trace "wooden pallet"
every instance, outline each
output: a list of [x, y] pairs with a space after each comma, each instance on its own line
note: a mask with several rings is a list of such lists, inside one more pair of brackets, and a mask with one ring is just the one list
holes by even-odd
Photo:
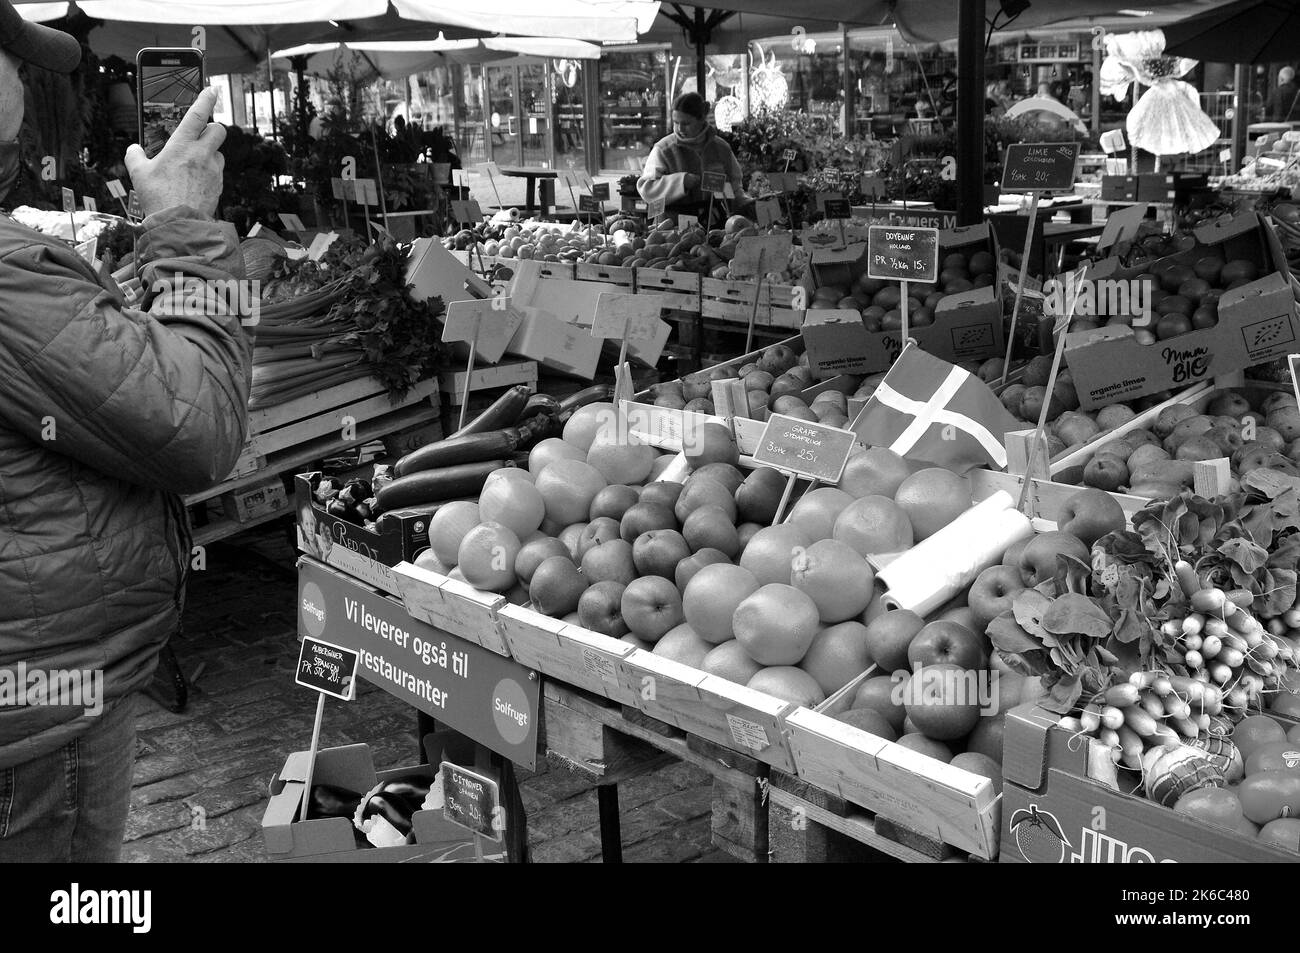
[[661, 768], [674, 761], [682, 761], [708, 772], [713, 777], [712, 844], [741, 861], [763, 863], [768, 860], [768, 825], [763, 793], [767, 787], [768, 765], [657, 723], [638, 712], [549, 679], [543, 687], [542, 747], [550, 763], [582, 775], [598, 785], [614, 784]]

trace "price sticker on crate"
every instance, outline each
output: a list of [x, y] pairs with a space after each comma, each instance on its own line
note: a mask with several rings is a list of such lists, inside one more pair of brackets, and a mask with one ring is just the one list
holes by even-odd
[[323, 640], [305, 633], [301, 647], [295, 678], [296, 684], [340, 700], [349, 701], [354, 700], [356, 687], [356, 675], [359, 653]]
[[1080, 143], [1012, 143], [1007, 148], [1001, 186], [1003, 192], [1014, 193], [1071, 191], [1074, 187], [1080, 150]]

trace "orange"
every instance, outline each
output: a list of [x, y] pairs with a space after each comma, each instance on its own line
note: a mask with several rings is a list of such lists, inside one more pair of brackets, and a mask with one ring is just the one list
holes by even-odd
[[736, 637], [751, 657], [765, 666], [795, 666], [801, 661], [820, 627], [817, 607], [810, 597], [791, 586], [782, 584], [771, 584], [763, 586], [740, 603], [733, 614], [732, 626]]
[[1279, 723], [1267, 715], [1258, 714], [1246, 717], [1236, 725], [1231, 735], [1231, 740], [1239, 750], [1244, 761], [1248, 761], [1256, 750], [1272, 742], [1286, 741], [1286, 733]]
[[563, 437], [566, 442], [586, 453], [601, 427], [616, 420], [613, 404], [609, 402], [596, 402], [580, 408], [571, 416], [564, 426]]
[[824, 693], [828, 696], [841, 688], [868, 668], [872, 662], [867, 648], [866, 627], [854, 620], [826, 627], [815, 636], [799, 666], [816, 680]]
[[831, 487], [821, 487], [804, 495], [792, 509], [788, 521], [801, 528], [812, 541], [822, 540], [831, 538], [835, 522], [842, 511], [853, 502], [853, 497], [841, 490]]
[[456, 501], [441, 506], [430, 519], [429, 526], [430, 547], [439, 562], [450, 568], [456, 566], [460, 544], [467, 533], [481, 522], [478, 503], [466, 501]]
[[743, 550], [738, 564], [751, 571], [761, 584], [790, 582], [792, 570], [792, 561], [797, 548], [807, 547], [812, 541], [803, 530], [791, 524], [783, 524], [776, 526], [766, 527], [755, 533]]
[[481, 522], [498, 522], [512, 530], [521, 540], [538, 530], [545, 516], [545, 503], [535, 485], [527, 480], [514, 479], [501, 475], [506, 471], [498, 471], [488, 478], [479, 497], [479, 511]]
[[822, 621], [826, 623], [838, 623], [857, 616], [864, 611], [874, 595], [874, 572], [864, 558], [846, 543], [825, 538], [795, 553], [792, 562], [791, 584], [812, 598], [817, 607]]
[[670, 630], [653, 644], [653, 654], [667, 658], [698, 669], [714, 647], [711, 643], [701, 639], [689, 624], [681, 623]]
[[901, 484], [912, 472], [912, 467], [901, 456], [884, 447], [872, 447], [850, 457], [838, 486], [842, 490], [857, 498], [873, 495], [879, 495], [892, 498]]
[[685, 619], [702, 638], [711, 643], [720, 644], [734, 639], [733, 615], [741, 603], [760, 588], [758, 581], [750, 571], [741, 567], [724, 563], [714, 563], [705, 566], [695, 574], [685, 588], [682, 599]]
[[504, 593], [516, 583], [515, 565], [521, 546], [518, 536], [507, 527], [495, 522], [485, 522], [469, 531], [461, 542], [458, 552], [458, 565], [467, 583], [480, 589]]
[[714, 647], [705, 657], [699, 668], [708, 674], [723, 678], [739, 685], [745, 685], [763, 668], [752, 659], [737, 640], [733, 639]]
[[585, 451], [559, 438], [552, 437], [543, 440], [536, 444], [529, 453], [528, 468], [534, 479], [550, 464], [560, 459], [568, 459], [585, 460]]
[[546, 517], [553, 522], [565, 526], [588, 520], [592, 499], [608, 484], [600, 472], [586, 462], [570, 459], [559, 459], [548, 466], [536, 477], [536, 487], [544, 502]]
[[812, 676], [798, 668], [790, 666], [774, 666], [761, 669], [748, 681], [748, 687], [780, 699], [809, 708], [814, 707], [825, 700], [825, 694]]
[[953, 521], [973, 505], [969, 486], [963, 478], [950, 470], [939, 468], [926, 468], [906, 478], [896, 492], [895, 501], [907, 515], [911, 523], [915, 538], [918, 542], [931, 536]]
[[833, 527], [832, 537], [847, 544], [863, 556], [879, 554], [897, 553], [910, 549], [914, 542], [911, 522], [905, 511], [891, 499], [882, 495], [867, 495], [856, 500], [841, 511]]

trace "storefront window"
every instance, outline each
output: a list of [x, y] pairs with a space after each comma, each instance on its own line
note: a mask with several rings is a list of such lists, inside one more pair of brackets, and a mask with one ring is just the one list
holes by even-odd
[[[410, 113], [408, 120], [427, 131], [440, 127], [447, 129], [454, 127], [454, 98], [452, 76], [452, 68], [440, 67], [433, 70], [414, 75], [408, 78]], [[404, 103], [398, 110], [406, 108]]]
[[453, 72], [460, 80], [452, 85], [456, 96], [456, 137], [459, 155], [463, 164], [480, 163], [488, 159], [484, 137], [483, 67], [477, 64], [454, 68]]
[[556, 168], [586, 169], [585, 83], [588, 65], [579, 60], [551, 60], [555, 134], [554, 145]]
[[601, 167], [608, 170], [639, 171], [655, 142], [667, 133], [666, 76], [668, 56], [665, 51], [607, 51], [601, 60], [599, 77], [601, 136]]

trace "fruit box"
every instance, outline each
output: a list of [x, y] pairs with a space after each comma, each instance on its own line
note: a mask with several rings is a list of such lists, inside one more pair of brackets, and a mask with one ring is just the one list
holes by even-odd
[[[1222, 248], [1225, 260], [1246, 259], [1254, 262], [1264, 274], [1260, 279], [1222, 294], [1217, 326], [1189, 332], [1147, 346], [1139, 342], [1128, 325], [1109, 326], [1068, 335], [1065, 358], [1072, 372], [1082, 409], [1091, 410], [1122, 399], [1175, 389], [1271, 360], [1299, 349], [1300, 327], [1296, 304], [1299, 285], [1286, 268], [1286, 256], [1271, 226], [1254, 211], [1202, 226], [1194, 232], [1200, 245]], [[1103, 263], [1093, 277], [1131, 277], [1115, 264]], [[1195, 248], [1169, 257], [1190, 263], [1198, 252]]]
[[[444, 819], [441, 811], [419, 810], [410, 817], [416, 843], [374, 848], [358, 846], [356, 829], [350, 817], [328, 817], [299, 821], [304, 793], [310, 751], [292, 752], [270, 782], [270, 799], [262, 820], [263, 840], [272, 862], [350, 863], [475, 862], [474, 836], [466, 829]], [[328, 784], [365, 794], [383, 781], [415, 775], [432, 779], [438, 770], [430, 764], [376, 772], [370, 747], [364, 743], [319, 750], [312, 778], [314, 783]], [[486, 860], [500, 860], [499, 848], [488, 841]], [[432, 762], [431, 736], [425, 738], [426, 755]]]
[[814, 710], [799, 707], [784, 717], [799, 778], [819, 789], [842, 798], [906, 828], [986, 860], [997, 856], [999, 798], [990, 780], [876, 736], [833, 717], [848, 709], [861, 682], [879, 673], [872, 667], [849, 682]]
[[[590, 381], [596, 373], [602, 349], [602, 343], [590, 334], [589, 327], [567, 322], [547, 311], [526, 305], [523, 309], [524, 319], [507, 347], [509, 353], [531, 359], [548, 368]], [[589, 283], [586, 287], [600, 287]]]
[[[450, 252], [446, 250], [438, 239], [422, 238], [416, 240], [410, 253], [405, 274], [405, 281], [412, 286], [411, 295], [416, 300], [422, 301], [435, 296], [441, 298], [445, 304], [451, 301], [488, 297], [492, 294], [490, 286]], [[467, 290], [467, 285], [475, 290]]]
[[[801, 332], [809, 354], [809, 365], [815, 379], [825, 379], [841, 374], [870, 374], [888, 370], [900, 352], [904, 342], [900, 331], [868, 332], [859, 312], [849, 309], [808, 309]], [[911, 335], [924, 351], [953, 363], [1003, 356], [1005, 342], [1001, 303], [998, 292], [991, 286], [945, 297], [936, 306], [933, 325], [909, 328]]]
[[398, 510], [382, 514], [373, 531], [329, 514], [313, 497], [312, 487], [323, 475], [319, 472], [308, 472], [295, 475], [294, 503], [297, 510], [296, 538], [299, 550], [390, 594], [399, 594], [398, 581], [390, 567], [411, 559], [429, 545], [428, 525], [432, 510]]
[[554, 263], [527, 260], [520, 263], [510, 283], [508, 294], [515, 305], [526, 309], [530, 307], [549, 314], [566, 323], [580, 325], [589, 329], [593, 322], [600, 295], [604, 293], [626, 293], [632, 285], [611, 281], [602, 281], [591, 278], [578, 280], [571, 274], [557, 271]]
[[1122, 793], [1089, 775], [1089, 746], [1080, 743], [1070, 732], [1057, 726], [1059, 716], [1037, 707], [1032, 701], [1008, 712], [1004, 735], [1001, 849], [997, 860], [1002, 863], [1129, 863], [1296, 862], [1295, 854], [1180, 814], [1143, 797]]

